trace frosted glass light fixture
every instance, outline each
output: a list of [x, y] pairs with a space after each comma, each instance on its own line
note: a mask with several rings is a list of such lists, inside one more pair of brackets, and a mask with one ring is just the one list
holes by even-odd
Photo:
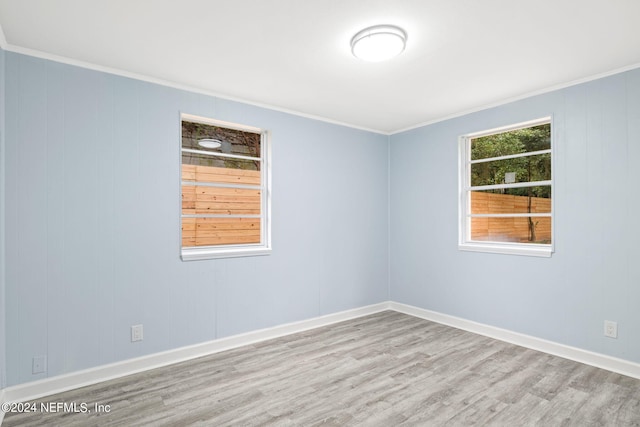
[[351, 41], [351, 49], [354, 56], [365, 61], [376, 62], [387, 60], [399, 55], [405, 48], [407, 37], [405, 31], [398, 27], [389, 25], [378, 25], [364, 29], [356, 34]]
[[204, 148], [214, 149], [219, 148], [222, 146], [221, 141], [216, 139], [200, 139], [197, 144]]

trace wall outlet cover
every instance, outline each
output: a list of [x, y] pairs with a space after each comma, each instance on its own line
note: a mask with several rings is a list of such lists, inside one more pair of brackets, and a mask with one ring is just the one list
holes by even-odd
[[38, 374], [45, 373], [47, 368], [46, 367], [46, 356], [42, 355], [40, 356], [34, 356], [32, 360], [32, 374]]
[[131, 328], [131, 342], [143, 341], [143, 326], [144, 325], [140, 324], [138, 325], [132, 325]]
[[604, 323], [604, 335], [607, 337], [613, 338], [617, 338], [617, 322], [613, 321], [605, 320]]

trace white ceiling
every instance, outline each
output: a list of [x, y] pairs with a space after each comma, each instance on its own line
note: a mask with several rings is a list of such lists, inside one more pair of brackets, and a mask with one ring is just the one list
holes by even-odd
[[[603, 74], [640, 66], [640, 0], [207, 0], [0, 0], [0, 22], [8, 50], [56, 56], [160, 80], [236, 99], [386, 133], [393, 132]], [[404, 28], [409, 36], [406, 50], [398, 57], [386, 63], [366, 63], [351, 56], [349, 41], [362, 28], [378, 24], [392, 24]]]

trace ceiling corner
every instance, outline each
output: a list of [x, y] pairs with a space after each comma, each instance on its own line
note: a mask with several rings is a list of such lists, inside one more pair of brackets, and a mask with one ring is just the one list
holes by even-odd
[[0, 48], [4, 49], [2, 50], [7, 50], [7, 43], [4, 32], [1, 25], [0, 26]]

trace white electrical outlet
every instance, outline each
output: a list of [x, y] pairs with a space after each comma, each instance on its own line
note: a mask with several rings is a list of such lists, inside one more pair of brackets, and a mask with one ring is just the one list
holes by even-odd
[[131, 326], [131, 342], [143, 341], [143, 326], [144, 325], [140, 324], [139, 325], [135, 325]]
[[613, 338], [617, 338], [617, 322], [606, 320], [604, 322], [604, 335], [607, 337]]
[[35, 356], [32, 360], [32, 374], [36, 374], [45, 373], [46, 371], [46, 356]]

